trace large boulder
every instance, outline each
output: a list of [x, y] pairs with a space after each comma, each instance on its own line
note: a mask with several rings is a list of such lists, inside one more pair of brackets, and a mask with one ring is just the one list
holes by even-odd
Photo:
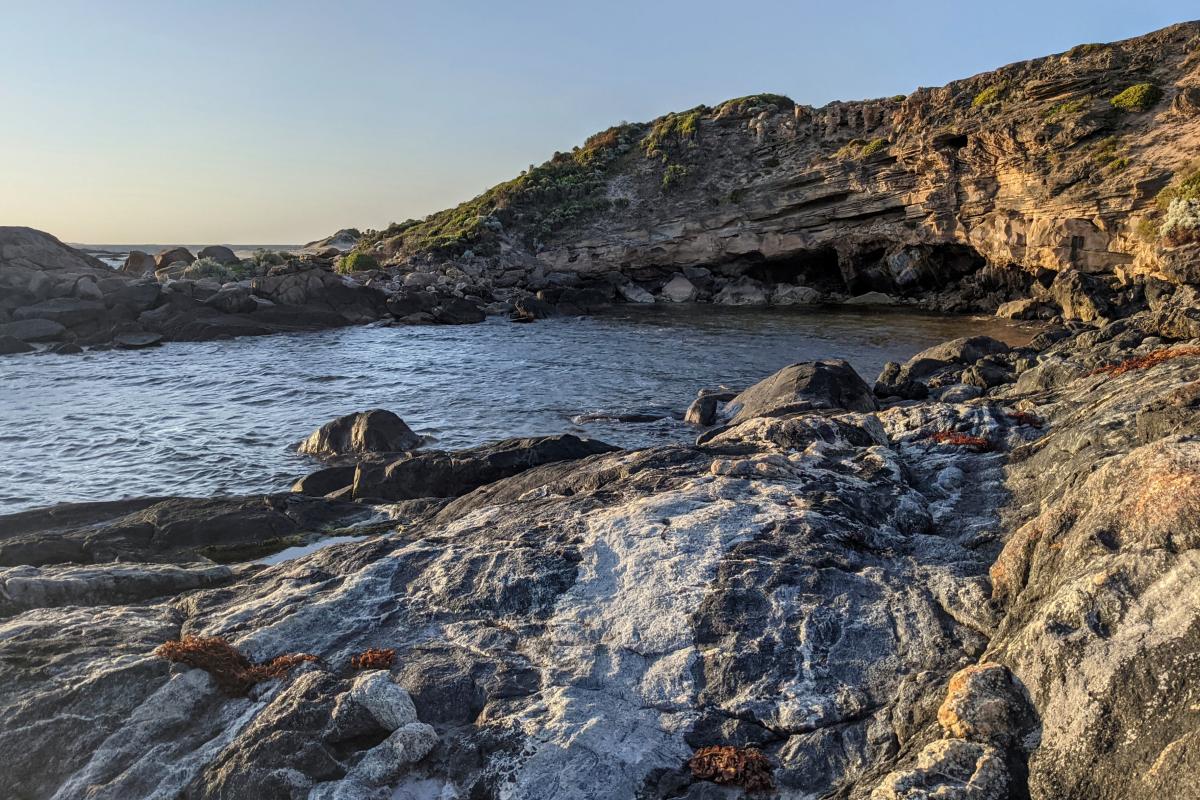
[[1087, 275], [1077, 270], [1068, 270], [1057, 274], [1049, 290], [1049, 294], [1062, 310], [1062, 316], [1066, 319], [1087, 322], [1103, 321], [1112, 315], [1112, 292], [1103, 278]]
[[14, 320], [31, 320], [36, 319], [52, 321], [67, 327], [74, 327], [100, 321], [108, 315], [107, 307], [101, 301], [64, 297], [50, 299], [14, 310], [13, 315]]
[[128, 255], [121, 269], [122, 273], [139, 276], [154, 272], [158, 267], [154, 258], [147, 253], [139, 250], [132, 250]]
[[662, 298], [672, 302], [683, 303], [695, 301], [698, 297], [699, 293], [698, 289], [688, 278], [681, 274], [676, 274], [661, 290]]
[[154, 258], [156, 270], [164, 269], [176, 263], [182, 263], [188, 266], [197, 259], [190, 251], [183, 247], [163, 249], [157, 253]]
[[743, 277], [737, 281], [729, 284], [720, 290], [714, 298], [713, 302], [721, 305], [740, 306], [756, 306], [767, 305], [769, 298], [768, 292], [762, 284], [750, 278]]
[[0, 325], [0, 336], [10, 337], [26, 342], [38, 342], [59, 340], [66, 332], [66, 328], [61, 323], [46, 319], [24, 319]]
[[113, 274], [111, 270], [100, 260], [68, 246], [49, 234], [28, 227], [0, 226], [0, 271], [7, 269], [75, 274]]
[[298, 446], [298, 451], [324, 459], [372, 454], [405, 452], [418, 448], [423, 440], [398, 415], [383, 409], [373, 409], [343, 416], [323, 425]]
[[845, 360], [834, 359], [794, 364], [786, 367], [735, 396], [726, 407], [726, 413], [731, 414], [730, 423], [735, 424], [758, 417], [778, 416], [796, 412], [823, 409], [836, 409], [866, 412], [877, 410], [878, 406], [870, 388]]
[[338, 313], [346, 322], [357, 323], [372, 321], [387, 313], [386, 295], [377, 289], [362, 285], [317, 266], [254, 278], [250, 287], [254, 294], [279, 305], [318, 307]]
[[7, 355], [23, 353], [33, 351], [35, 348], [24, 341], [14, 337], [6, 335], [0, 335], [0, 355]]
[[240, 263], [240, 260], [231, 248], [219, 245], [211, 245], [199, 250], [198, 257], [202, 259], [212, 259], [223, 265], [227, 265]]
[[353, 483], [354, 499], [403, 500], [431, 497], [457, 497], [482, 486], [547, 463], [574, 460], [619, 449], [599, 441], [564, 434], [546, 437], [510, 439], [461, 451], [433, 451], [413, 453], [389, 462], [365, 462], [359, 465]]

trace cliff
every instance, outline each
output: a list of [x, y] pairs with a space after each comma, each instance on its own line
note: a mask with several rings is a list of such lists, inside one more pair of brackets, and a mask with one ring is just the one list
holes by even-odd
[[703, 267], [723, 281], [746, 276], [766, 284], [796, 284], [849, 295], [873, 291], [923, 297], [954, 288], [953, 306], [986, 307], [1028, 293], [1035, 278], [1074, 268], [1123, 280], [1150, 274], [1179, 282], [1194, 279], [1195, 247], [1160, 235], [1161, 190], [1184, 179], [1200, 145], [1200, 24], [1193, 21], [1113, 44], [1091, 44], [903, 96], [809, 107], [775, 95], [752, 96], [611, 129], [454, 209], [368, 233], [361, 244], [405, 271], [454, 269], [488, 285], [537, 288], [556, 272], [589, 279], [617, 273], [656, 295], [676, 272]]

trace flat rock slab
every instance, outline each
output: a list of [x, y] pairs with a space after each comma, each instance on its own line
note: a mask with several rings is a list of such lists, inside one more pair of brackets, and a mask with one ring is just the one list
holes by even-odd
[[132, 332], [119, 334], [113, 338], [113, 342], [116, 347], [124, 349], [141, 349], [158, 345], [164, 340], [162, 334], [147, 332]]
[[46, 319], [22, 319], [0, 325], [0, 336], [7, 336], [25, 342], [36, 342], [53, 341], [60, 338], [66, 333], [66, 329], [62, 324]]

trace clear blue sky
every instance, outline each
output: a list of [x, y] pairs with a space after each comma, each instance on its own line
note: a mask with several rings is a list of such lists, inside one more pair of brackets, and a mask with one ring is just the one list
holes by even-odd
[[873, 2], [723, 2], [718, 0], [577, 2], [505, 1], [413, 2], [197, 1], [0, 0], [0, 224], [32, 224], [70, 241], [288, 243], [317, 238], [343, 226], [376, 227], [452, 205], [620, 120], [641, 121], [674, 110], [760, 91], [780, 92], [810, 104], [904, 93], [1091, 41], [1112, 41], [1200, 16], [1200, 6], [1192, 2]]

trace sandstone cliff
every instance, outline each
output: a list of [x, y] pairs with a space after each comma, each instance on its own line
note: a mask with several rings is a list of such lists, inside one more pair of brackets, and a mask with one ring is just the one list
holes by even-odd
[[548, 275], [623, 275], [656, 295], [675, 272], [702, 267], [724, 280], [747, 276], [768, 284], [802, 285], [852, 295], [872, 290], [919, 297], [954, 288], [957, 307], [987, 307], [1029, 291], [1035, 278], [1070, 269], [1127, 279], [1150, 273], [1176, 281], [1193, 280], [1196, 245], [1173, 249], [1151, 228], [1159, 216], [1154, 199], [1200, 153], [1200, 23], [1183, 23], [1148, 35], [1108, 45], [1091, 44], [904, 96], [808, 107], [779, 96], [757, 95], [668, 115], [647, 124], [617, 126], [459, 207], [367, 234], [362, 244], [407, 270], [449, 269], [497, 286], [540, 287]]

